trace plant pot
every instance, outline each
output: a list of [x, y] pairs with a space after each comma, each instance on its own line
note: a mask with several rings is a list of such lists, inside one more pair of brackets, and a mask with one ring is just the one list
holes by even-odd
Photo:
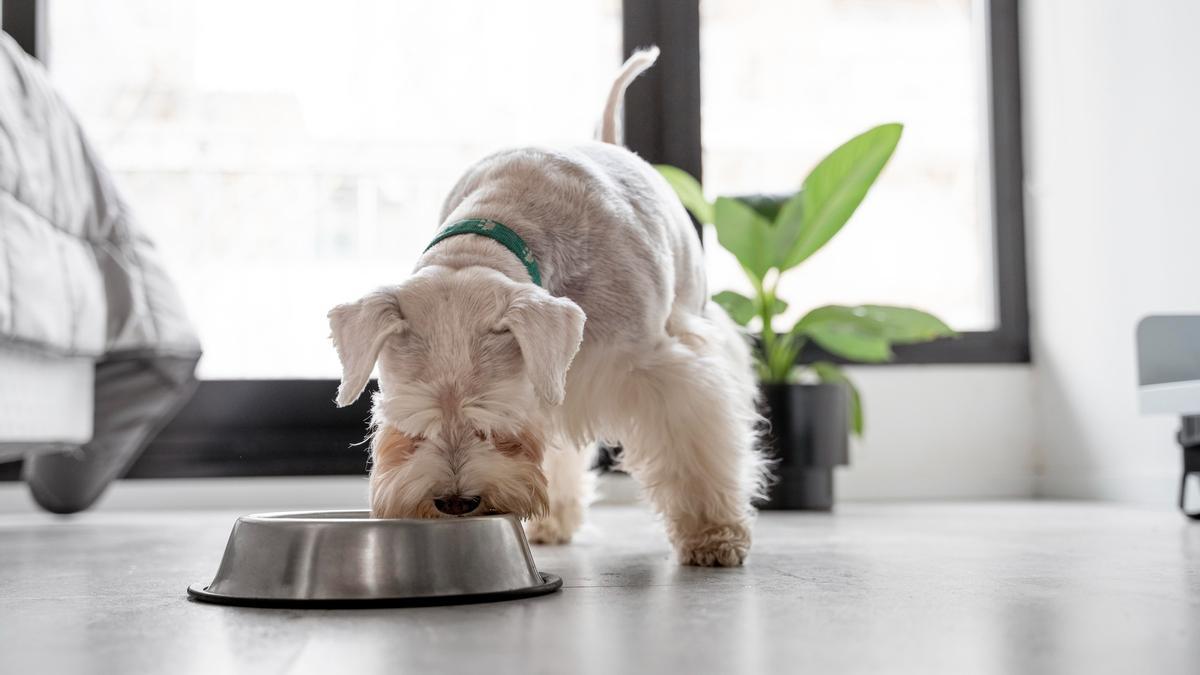
[[830, 511], [834, 502], [833, 468], [848, 463], [850, 393], [842, 384], [829, 383], [808, 385], [790, 384], [765, 384], [761, 386], [763, 413], [770, 425], [764, 436], [765, 453], [776, 462], [772, 472], [776, 481], [769, 487], [767, 500], [759, 505], [760, 509], [776, 509]]

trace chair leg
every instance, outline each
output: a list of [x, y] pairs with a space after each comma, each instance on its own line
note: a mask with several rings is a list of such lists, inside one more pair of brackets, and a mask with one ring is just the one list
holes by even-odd
[[1193, 520], [1200, 520], [1200, 504], [1196, 510], [1189, 510], [1187, 503], [1187, 489], [1189, 477], [1195, 475], [1200, 481], [1200, 415], [1188, 415], [1181, 418], [1181, 425], [1177, 438], [1183, 450], [1183, 465], [1179, 488], [1178, 503], [1179, 508], [1184, 515]]

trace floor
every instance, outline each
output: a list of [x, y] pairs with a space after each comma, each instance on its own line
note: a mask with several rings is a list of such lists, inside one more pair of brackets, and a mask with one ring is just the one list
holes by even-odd
[[68, 520], [27, 514], [0, 516], [0, 671], [16, 673], [262, 672], [627, 673], [759, 673], [808, 671], [816, 673], [1200, 673], [1200, 527], [1171, 512], [1077, 503], [1019, 503], [845, 505], [834, 515], [766, 513], [759, 518], [751, 563], [742, 569], [685, 569], [674, 565], [658, 527], [644, 511], [630, 507], [596, 507], [591, 528], [574, 546], [534, 549], [541, 569], [562, 575], [566, 587], [556, 595], [507, 603], [423, 609], [315, 611], [244, 609], [192, 603], [183, 595], [186, 585], [212, 577], [235, 513], [96, 513]]

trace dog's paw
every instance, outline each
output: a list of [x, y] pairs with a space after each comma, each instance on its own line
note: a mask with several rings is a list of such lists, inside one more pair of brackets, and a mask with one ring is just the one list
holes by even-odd
[[575, 529], [562, 522], [562, 519], [553, 515], [525, 522], [525, 529], [528, 540], [532, 544], [555, 545], [564, 545], [570, 543]]
[[717, 567], [732, 567], [742, 565], [749, 552], [751, 540], [748, 527], [740, 525], [724, 526], [707, 529], [694, 535], [681, 537], [676, 547], [681, 564], [692, 566]]

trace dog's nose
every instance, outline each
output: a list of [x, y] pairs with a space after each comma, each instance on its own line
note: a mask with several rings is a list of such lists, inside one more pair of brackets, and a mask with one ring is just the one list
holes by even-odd
[[434, 499], [434, 504], [437, 510], [442, 513], [455, 516], [466, 515], [476, 510], [479, 506], [481, 502], [481, 497], [477, 496], [449, 496], [451, 497], [437, 498]]

